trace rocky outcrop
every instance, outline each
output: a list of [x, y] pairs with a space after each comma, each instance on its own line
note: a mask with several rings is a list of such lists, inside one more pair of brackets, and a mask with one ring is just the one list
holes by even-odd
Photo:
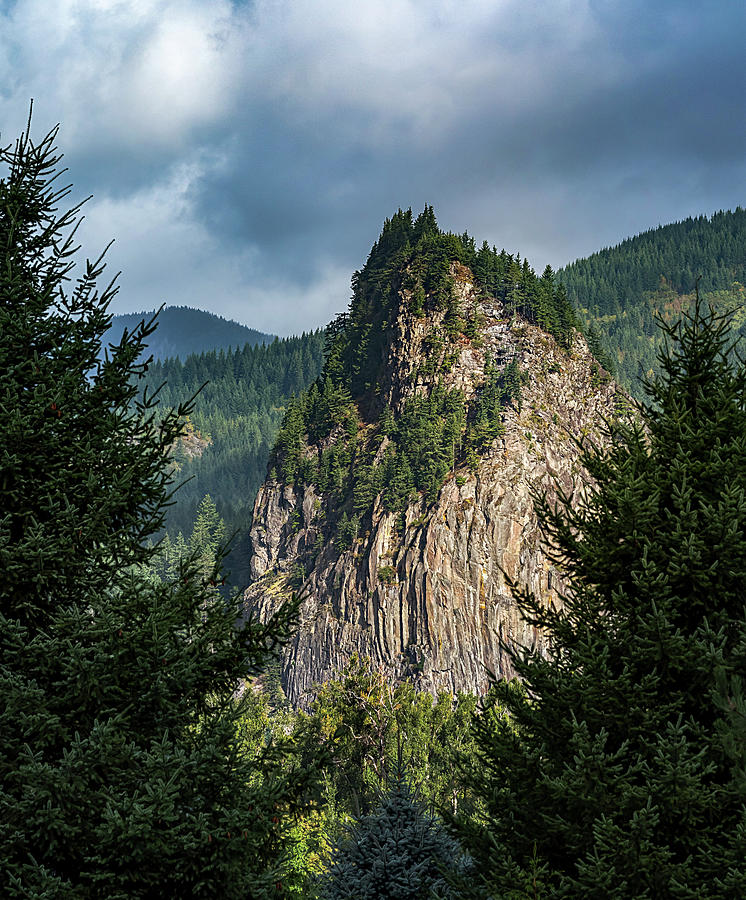
[[[456, 464], [431, 506], [422, 499], [408, 506], [403, 516], [385, 511], [377, 500], [368, 528], [341, 553], [326, 531], [325, 499], [312, 485], [284, 485], [270, 478], [257, 495], [251, 539], [252, 583], [246, 593], [247, 607], [266, 617], [292, 589], [303, 596], [300, 627], [284, 654], [282, 674], [285, 691], [293, 704], [305, 707], [313, 697], [314, 687], [339, 671], [353, 652], [368, 656], [394, 679], [410, 678], [420, 690], [485, 691], [489, 672], [510, 677], [510, 661], [501, 648], [501, 640], [545, 648], [544, 638], [523, 621], [504, 576], [532, 590], [548, 604], [556, 602], [560, 576], [544, 553], [530, 491], [537, 486], [551, 492], [555, 483], [570, 491], [578, 477], [578, 451], [574, 439], [597, 432], [601, 418], [613, 416], [619, 391], [598, 367], [579, 333], [568, 352], [543, 330], [516, 317], [507, 318], [499, 302], [481, 297], [467, 268], [454, 264], [452, 273], [462, 308], [479, 313], [480, 339], [472, 341], [461, 335], [442, 350], [448, 365], [438, 367], [438, 377], [471, 399], [484, 381], [485, 361], [517, 360], [523, 383], [520, 400], [504, 409], [504, 433], [474, 465]], [[435, 375], [420, 373], [433, 344], [426, 342], [439, 323], [408, 313], [404, 301], [394, 327], [379, 391], [395, 412], [414, 392], [427, 390]]]
[[178, 445], [174, 454], [177, 458], [182, 457], [187, 460], [192, 460], [200, 457], [212, 442], [211, 437], [204, 435], [196, 429], [192, 422], [187, 419], [183, 431], [178, 440]]

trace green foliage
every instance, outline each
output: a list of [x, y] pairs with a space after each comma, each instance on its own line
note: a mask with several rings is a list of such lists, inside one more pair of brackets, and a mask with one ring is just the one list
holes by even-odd
[[[258, 331], [209, 312], [184, 306], [167, 306], [158, 313], [158, 328], [148, 339], [146, 349], [155, 359], [166, 359], [176, 357], [185, 360], [191, 355], [231, 349], [236, 352], [247, 345], [271, 344], [275, 337]], [[111, 325], [103, 337], [104, 347], [111, 343], [118, 344], [125, 329], [130, 332], [136, 329], [141, 320], [148, 321], [157, 314], [155, 310], [148, 312], [113, 315]]]
[[199, 507], [195, 523], [190, 538], [189, 548], [192, 555], [198, 559], [205, 559], [211, 561], [217, 558], [219, 549], [223, 544], [225, 537], [225, 525], [212, 498], [208, 493], [203, 499]]
[[435, 384], [429, 394], [417, 394], [405, 403], [398, 421], [393, 425], [385, 413], [383, 419], [389, 441], [385, 454], [377, 465], [357, 462], [350, 475], [356, 511], [361, 515], [369, 513], [376, 497], [380, 494], [384, 508], [390, 512], [401, 511], [420, 493], [428, 505], [434, 501], [447, 475], [471, 453], [484, 452], [495, 438], [503, 433], [503, 411], [508, 402], [517, 402], [520, 395], [520, 379], [516, 361], [511, 361], [501, 370], [488, 361], [485, 372], [485, 381], [470, 412], [467, 426], [467, 411], [461, 391], [445, 389], [441, 381]]
[[[300, 395], [318, 375], [322, 363], [324, 332], [319, 331], [266, 344], [248, 345], [239, 350], [215, 351], [190, 356], [182, 362], [173, 358], [151, 364], [139, 384], [151, 394], [159, 389], [159, 410], [165, 410], [195, 396], [191, 418], [195, 433], [210, 436], [210, 443], [199, 456], [189, 456], [180, 442], [174, 444], [172, 456], [181, 485], [176, 496], [177, 501], [168, 511], [165, 524], [170, 540], [174, 543], [179, 532], [189, 534], [198, 514], [198, 508], [206, 493], [210, 495], [226, 525], [226, 536], [237, 534], [226, 560], [231, 584], [241, 587], [248, 581], [248, 533], [255, 496], [266, 475], [268, 458], [285, 416], [291, 432], [296, 401], [291, 398]], [[284, 439], [288, 444], [287, 481], [294, 479], [299, 459], [296, 443], [287, 431]]]
[[311, 386], [305, 399], [304, 410], [304, 425], [310, 441], [315, 442], [328, 435], [336, 426], [345, 426], [348, 421], [354, 417], [354, 413], [350, 394], [347, 388], [336, 383], [328, 376]]
[[348, 311], [338, 316], [327, 331], [328, 338], [324, 374], [336, 383], [345, 387], [356, 397], [363, 395], [375, 385], [385, 360], [384, 353], [390, 322], [398, 309], [400, 289], [410, 290], [411, 295], [410, 308], [415, 315], [422, 315], [430, 309], [446, 310], [450, 322], [458, 316], [453, 306], [452, 283], [449, 272], [451, 261], [463, 257], [464, 249], [457, 237], [439, 232], [432, 208], [427, 206], [414, 222], [411, 210], [399, 211], [385, 222], [379, 239], [373, 246], [363, 269], [355, 273], [352, 280], [353, 296]]
[[188, 542], [180, 531], [176, 539], [172, 542], [167, 532], [157, 548], [157, 552], [149, 562], [148, 567], [150, 574], [160, 581], [167, 583], [175, 579], [180, 568], [187, 560], [192, 560], [209, 584], [212, 579], [212, 572], [218, 560], [222, 558], [226, 535], [225, 524], [218, 512], [216, 505], [208, 493], [201, 503]]
[[606, 348], [603, 340], [598, 330], [591, 321], [585, 327], [584, 332], [588, 345], [589, 349], [594, 357], [608, 373], [615, 374], [615, 365], [613, 357]]
[[405, 404], [392, 439], [392, 447], [383, 460], [381, 477], [384, 507], [390, 511], [404, 510], [415, 491], [421, 491], [428, 505], [434, 501], [448, 472], [454, 469], [465, 425], [465, 405], [460, 391], [446, 389], [439, 381], [428, 395], [418, 393]]
[[658, 289], [662, 277], [677, 294], [693, 293], [701, 272], [700, 289], [706, 292], [728, 289], [734, 281], [746, 284], [746, 263], [742, 251], [746, 237], [746, 210], [738, 206], [735, 211], [721, 211], [709, 217], [704, 215], [648, 230], [613, 247], [602, 250], [563, 269], [560, 274], [571, 299], [586, 307], [586, 299], [595, 302], [604, 309], [635, 303], [644, 292]]
[[345, 510], [342, 515], [339, 521], [337, 531], [336, 545], [341, 551], [350, 548], [357, 537], [359, 523], [359, 519], [355, 514], [350, 518]]
[[469, 802], [466, 790], [454, 763], [459, 751], [471, 752], [470, 720], [477, 701], [473, 695], [460, 694], [455, 698], [444, 692], [434, 699], [431, 695], [417, 692], [407, 680], [395, 686], [367, 660], [354, 656], [339, 677], [321, 685], [309, 716], [301, 716], [297, 739], [305, 748], [306, 758], [310, 759], [321, 748], [327, 752], [330, 764], [326, 772], [325, 803], [337, 811], [336, 831], [329, 825], [333, 837], [338, 836], [339, 824], [351, 815], [359, 817], [371, 811], [401, 757], [422, 798], [434, 809], [455, 810]]
[[385, 584], [393, 584], [396, 580], [396, 570], [390, 565], [379, 567], [378, 575], [379, 581]]
[[7, 173], [0, 183], [0, 448], [0, 692], [0, 894], [6, 898], [274, 897], [275, 872], [281, 867], [287, 813], [301, 803], [304, 775], [284, 771], [270, 752], [242, 753], [236, 726], [246, 708], [233, 698], [241, 679], [265, 665], [278, 641], [287, 639], [294, 612], [289, 604], [267, 623], [239, 622], [239, 599], [217, 601], [198, 564], [189, 555], [169, 584], [147, 578], [143, 568], [154, 555], [149, 539], [161, 526], [170, 490], [169, 455], [188, 407], [155, 415], [153, 399], [137, 385], [147, 363], [138, 361], [154, 325], [142, 324], [101, 359], [99, 346], [111, 320], [106, 308], [117, 290], [111, 284], [99, 295], [96, 285], [104, 267], [99, 257], [66, 294], [76, 211], [56, 212], [67, 191], [52, 185], [59, 158], [54, 146], [56, 129], [35, 146], [27, 133], [0, 154]]
[[586, 447], [582, 462], [593, 479], [579, 505], [560, 492], [561, 506], [536, 498], [552, 560], [570, 575], [563, 609], [547, 607], [530, 593], [518, 597], [528, 623], [547, 632], [553, 649], [550, 658], [526, 648], [506, 648], [525, 687], [502, 683], [495, 686], [495, 702], [479, 718], [472, 782], [487, 807], [484, 816], [464, 825], [464, 836], [491, 897], [656, 898], [737, 898], [746, 893], [746, 799], [743, 686], [746, 668], [746, 371], [730, 363], [726, 321], [697, 304], [691, 316], [665, 331], [670, 349], [660, 357], [661, 378], [651, 385], [637, 424], [616, 424], [613, 439], [604, 447]]
[[330, 870], [320, 881], [319, 900], [429, 900], [436, 897], [448, 900], [456, 897], [445, 880], [443, 870], [459, 872], [467, 867], [457, 843], [419, 799], [407, 783], [405, 767], [399, 766], [386, 790], [381, 794], [377, 807], [369, 814], [354, 821], [335, 849]]
[[516, 359], [508, 362], [503, 369], [499, 369], [488, 359], [485, 369], [485, 382], [474, 405], [473, 416], [467, 432], [466, 444], [469, 449], [477, 453], [483, 453], [489, 448], [493, 441], [504, 433], [503, 412], [506, 405], [512, 402], [520, 403], [520, 375]]
[[538, 325], [554, 336], [560, 345], [566, 348], [570, 346], [573, 332], [577, 325], [575, 313], [563, 285], [556, 283], [551, 267], [547, 266], [539, 279], [524, 258], [522, 262], [519, 254], [512, 255], [503, 250], [498, 253], [485, 242], [468, 262], [484, 292], [502, 302], [509, 313], [517, 313], [530, 322]]
[[303, 401], [293, 397], [289, 403], [281, 429], [278, 433], [275, 445], [275, 452], [280, 460], [280, 473], [283, 481], [292, 485], [302, 461], [301, 459], [306, 431], [304, 420]]
[[[401, 512], [420, 494], [428, 505], [435, 500], [448, 474], [462, 461], [484, 451], [503, 430], [502, 415], [506, 405], [520, 399], [520, 378], [516, 361], [511, 361], [501, 370], [488, 361], [485, 373], [485, 382], [472, 409], [468, 426], [466, 405], [460, 391], [446, 389], [440, 381], [427, 393], [419, 393], [406, 402], [398, 419], [394, 420], [389, 408], [384, 409], [366, 450], [358, 445], [356, 406], [326, 379], [324, 391], [339, 398], [335, 424], [327, 419], [327, 428], [337, 430], [337, 441], [316, 455], [308, 449], [308, 407], [319, 408], [321, 395], [316, 385], [303, 397], [292, 403], [279, 434], [273, 457], [284, 481], [291, 484], [297, 479], [317, 486], [339, 505], [351, 503], [352, 511], [345, 507], [337, 520], [336, 546], [341, 550], [349, 548], [356, 538], [361, 521], [371, 513], [378, 496], [388, 512]], [[381, 457], [373, 459], [385, 438], [388, 443]]]
[[735, 211], [719, 212], [710, 217], [700, 216], [650, 230], [575, 262], [559, 272], [557, 277], [566, 287], [570, 300], [578, 311], [594, 355], [607, 370], [616, 374], [622, 385], [639, 399], [645, 397], [641, 379], [657, 370], [656, 355], [663, 337], [657, 325], [657, 315], [670, 323], [692, 305], [698, 276], [700, 290], [706, 299], [723, 311], [735, 311], [732, 328], [742, 337], [746, 332], [746, 320], [742, 312], [746, 291], [746, 263], [743, 250], [746, 240], [746, 210], [738, 206]]

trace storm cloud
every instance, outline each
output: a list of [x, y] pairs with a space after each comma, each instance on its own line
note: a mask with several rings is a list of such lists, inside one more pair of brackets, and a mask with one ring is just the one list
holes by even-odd
[[77, 195], [93, 194], [80, 235], [89, 256], [114, 238], [109, 265], [123, 273], [115, 311], [149, 309], [164, 302], [208, 309], [262, 330], [285, 334], [323, 325], [348, 303], [351, 272], [362, 265], [384, 219], [400, 207], [434, 205], [441, 226], [526, 255], [535, 267], [557, 266], [660, 223], [743, 204], [746, 185], [746, 65], [743, 52], [746, 6], [729, 2], [677, 2], [454, 0], [260, 0], [248, 4], [224, 0], [21, 0], [0, 4], [0, 127], [4, 144], [23, 128], [30, 98], [34, 98], [34, 132], [39, 135], [60, 121], [59, 143]]

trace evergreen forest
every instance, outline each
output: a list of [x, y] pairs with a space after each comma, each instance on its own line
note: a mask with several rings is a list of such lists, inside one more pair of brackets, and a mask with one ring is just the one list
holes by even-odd
[[[568, 576], [557, 606], [523, 591], [516, 597], [526, 621], [551, 636], [552, 653], [506, 645], [519, 678], [492, 681], [486, 697], [420, 694], [408, 682], [393, 685], [367, 659], [354, 656], [304, 713], [288, 708], [278, 684], [278, 656], [298, 625], [303, 597], [292, 595], [263, 620], [245, 617], [239, 592], [225, 589], [225, 536], [253, 499], [245, 461], [259, 462], [283, 419], [270, 460], [274, 479], [322, 482], [348, 519], [336, 524], [336, 540], [344, 543], [378, 491], [394, 511], [415, 492], [431, 496], [457, 455], [467, 464], [497, 437], [506, 405], [520, 403], [520, 377], [513, 360], [488, 360], [473, 403], [443, 386], [453, 342], [479, 340], [477, 311], [460, 308], [450, 282], [453, 265], [469, 265], [483, 291], [568, 345], [576, 322], [569, 294], [549, 269], [538, 277], [523, 259], [439, 230], [431, 208], [392, 216], [354, 283], [351, 307], [324, 332], [147, 364], [154, 323], [139, 322], [102, 355], [117, 287], [106, 278], [103, 253], [70, 278], [78, 206], [65, 212], [56, 129], [35, 142], [30, 125], [0, 156], [0, 684], [0, 895], [11, 900], [148, 900], [155, 897], [201, 900], [342, 900], [737, 900], [746, 896], [746, 370], [732, 351], [733, 317], [706, 299], [722, 289], [703, 279], [681, 316], [661, 327], [657, 363], [634, 418], [615, 423], [606, 443], [584, 445], [582, 463], [591, 478], [579, 500], [570, 489], [534, 499], [551, 560]], [[417, 320], [432, 316], [428, 392], [416, 393], [396, 413], [379, 399], [389, 329], [399, 299]], [[173, 484], [194, 472], [198, 477], [185, 514], [171, 505]], [[219, 477], [223, 464], [236, 477], [229, 491]], [[304, 448], [321, 440], [323, 449], [310, 462]]]
[[142, 391], [157, 395], [159, 410], [167, 410], [194, 398], [186, 429], [174, 446], [171, 464], [179, 487], [166, 519], [167, 555], [182, 540], [188, 540], [197, 519], [200, 505], [208, 494], [219, 513], [228, 537], [235, 535], [227, 564], [232, 585], [245, 584], [248, 576], [248, 535], [255, 496], [266, 475], [267, 460], [288, 405], [315, 380], [321, 367], [325, 337], [322, 329], [296, 337], [274, 340], [270, 343], [245, 344], [241, 349], [214, 350], [190, 355], [183, 361], [175, 357], [151, 363], [140, 382]]
[[670, 324], [692, 305], [698, 284], [701, 296], [721, 310], [733, 312], [732, 325], [739, 337], [746, 335], [746, 315], [743, 310], [746, 293], [746, 210], [739, 206], [734, 211], [721, 211], [709, 216], [704, 215], [652, 229], [572, 263], [558, 271], [557, 275], [584, 326], [593, 350], [602, 362], [635, 397], [643, 398], [641, 379], [657, 370], [656, 356], [663, 332], [658, 327], [659, 317]]
[[[174, 356], [184, 361], [189, 355], [229, 348], [236, 350], [250, 344], [271, 343], [274, 337], [209, 312], [187, 307], [164, 306], [158, 313], [158, 327], [149, 337], [145, 351], [159, 361]], [[142, 319], [149, 320], [157, 314], [155, 310], [148, 312], [121, 314], [115, 315], [103, 341], [104, 350], [110, 343], [117, 344], [125, 329], [133, 331]]]
[[483, 294], [503, 302], [507, 314], [518, 313], [528, 321], [540, 325], [566, 347], [576, 324], [574, 313], [563, 286], [555, 281], [550, 266], [538, 277], [526, 259], [489, 246], [486, 241], [478, 248], [474, 239], [466, 233], [458, 235], [440, 230], [432, 207], [428, 206], [414, 219], [411, 210], [399, 211], [387, 220], [362, 269], [352, 276], [353, 295], [347, 311], [338, 315], [328, 328], [329, 342], [323, 374], [335, 384], [344, 386], [356, 398], [375, 388], [384, 360], [381, 355], [399, 306], [400, 291], [406, 293], [411, 313], [424, 318], [428, 313], [442, 313], [441, 332], [433, 337], [441, 342], [460, 334], [474, 338], [478, 330], [477, 310], [461, 309], [454, 293], [450, 268], [455, 261], [470, 268]]

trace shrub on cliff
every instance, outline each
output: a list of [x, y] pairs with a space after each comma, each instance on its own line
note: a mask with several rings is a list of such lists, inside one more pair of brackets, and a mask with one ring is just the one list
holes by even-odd
[[103, 270], [101, 259], [89, 264], [70, 292], [64, 291], [74, 245], [69, 231], [77, 212], [56, 212], [67, 191], [54, 186], [56, 129], [35, 145], [27, 132], [0, 153], [7, 172], [0, 182], [0, 609], [0, 895], [8, 898], [267, 897], [276, 894], [274, 868], [283, 845], [282, 816], [299, 796], [262, 752], [244, 753], [238, 726], [244, 709], [233, 695], [240, 680], [265, 662], [277, 641], [287, 636], [292, 612], [287, 607], [266, 625], [250, 623], [237, 628], [238, 601], [218, 600], [213, 586], [220, 572], [206, 573], [192, 562], [181, 566], [174, 583], [153, 584], [142, 567], [153, 555], [146, 538], [160, 528], [169, 494], [168, 453], [181, 429], [180, 410], [154, 421], [151, 399], [138, 400], [137, 380], [148, 364], [137, 362], [153, 324], [140, 326], [99, 359], [100, 340], [110, 323], [107, 307], [116, 290], [111, 284], [100, 295], [95, 285]]
[[698, 303], [691, 316], [665, 329], [670, 348], [660, 357], [662, 376], [648, 388], [650, 401], [640, 408], [640, 423], [617, 427], [605, 448], [588, 447], [582, 460], [593, 480], [581, 502], [573, 506], [566, 495], [557, 509], [542, 501], [539, 508], [552, 558], [570, 574], [562, 610], [524, 593], [519, 602], [527, 620], [550, 634], [553, 652], [548, 658], [527, 649], [509, 650], [524, 687], [498, 683], [495, 703], [477, 721], [478, 753], [471, 778], [487, 810], [479, 820], [462, 826], [466, 844], [476, 860], [485, 890], [494, 898], [559, 897], [635, 900], [646, 898], [734, 898], [746, 896], [746, 700], [742, 689], [746, 670], [746, 370], [730, 363], [725, 321]]

